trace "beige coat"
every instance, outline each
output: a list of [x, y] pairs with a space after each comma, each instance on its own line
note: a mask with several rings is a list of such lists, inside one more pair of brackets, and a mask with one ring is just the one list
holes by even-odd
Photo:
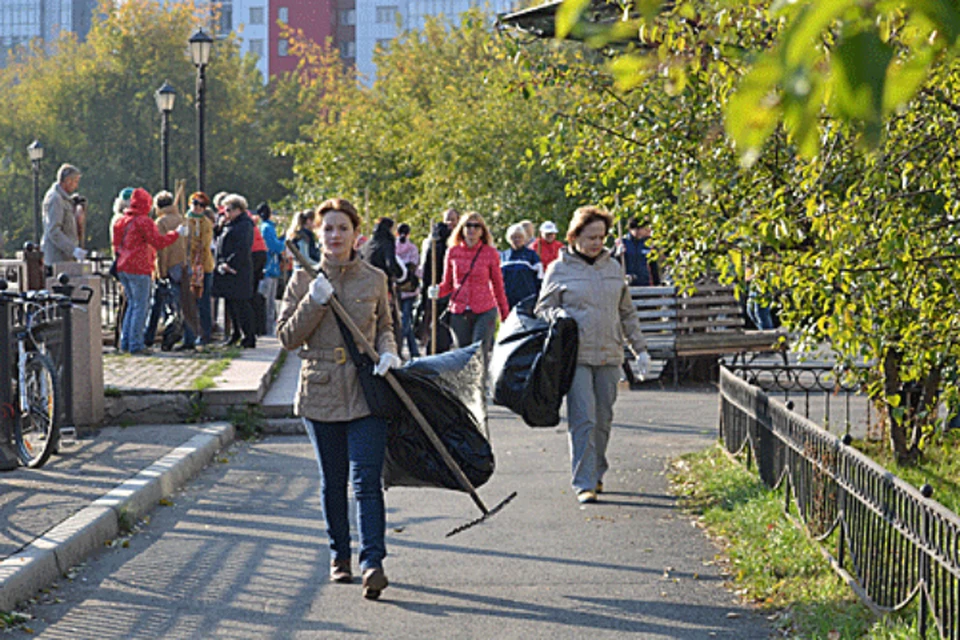
[[[303, 270], [297, 270], [293, 275], [285, 291], [280, 315], [277, 325], [277, 334], [282, 346], [289, 350], [299, 349], [299, 355], [302, 360], [298, 390], [295, 402], [296, 415], [323, 422], [349, 421], [371, 415], [354, 366], [344, 348], [344, 342], [333, 312], [329, 306], [316, 304], [309, 295], [312, 278]], [[325, 255], [321, 262], [321, 267], [331, 282], [338, 298], [370, 343], [374, 345], [378, 353], [397, 353], [387, 292], [387, 279], [382, 271], [356, 258], [344, 263], [337, 263]]]
[[641, 331], [635, 309], [619, 263], [612, 259], [606, 248], [592, 265], [566, 247], [561, 251], [558, 259], [551, 263], [545, 275], [536, 309], [537, 315], [548, 316], [560, 307], [578, 323], [578, 363], [593, 366], [622, 365], [624, 356], [624, 343], [628, 342], [635, 355], [646, 350], [646, 343]]
[[[166, 278], [171, 267], [178, 264], [182, 265], [187, 263], [186, 240], [181, 236], [170, 245], [157, 251], [157, 271], [160, 278]], [[160, 216], [156, 223], [159, 232], [162, 236], [175, 229], [184, 223], [184, 219], [178, 211], [175, 205], [171, 205], [160, 210]]]
[[213, 222], [204, 215], [198, 216], [188, 213], [187, 218], [189, 242], [188, 249], [188, 254], [191, 266], [195, 263], [198, 253], [202, 258], [204, 274], [211, 274], [216, 266], [211, 247], [213, 240]]
[[79, 245], [78, 231], [73, 203], [70, 196], [56, 181], [46, 193], [42, 205], [42, 212], [44, 229], [41, 241], [41, 247], [44, 257], [44, 262], [48, 265], [64, 262], [75, 262], [73, 252]]

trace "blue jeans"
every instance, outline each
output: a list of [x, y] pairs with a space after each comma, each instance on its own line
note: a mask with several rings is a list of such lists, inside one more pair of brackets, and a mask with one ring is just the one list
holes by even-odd
[[213, 281], [213, 273], [205, 273], [203, 281], [203, 292], [201, 296], [197, 301], [199, 318], [201, 329], [201, 335], [199, 339], [199, 344], [208, 345], [212, 340], [212, 328], [213, 324], [212, 317], [211, 292]]
[[402, 336], [406, 339], [409, 352], [411, 357], [415, 358], [420, 356], [418, 344], [414, 332], [412, 317], [413, 307], [417, 297], [411, 297], [409, 298], [401, 298], [401, 318]]
[[357, 505], [357, 517], [360, 547], [359, 560], [361, 571], [373, 568], [381, 568], [386, 553], [385, 542], [385, 505], [381, 478], [386, 446], [386, 423], [380, 418], [369, 416], [346, 422], [316, 422], [305, 418], [304, 423], [318, 460], [321, 478], [320, 497], [327, 525], [327, 530], [333, 560], [349, 560], [351, 556], [347, 490], [348, 473]]
[[120, 272], [119, 276], [127, 299], [127, 308], [121, 329], [121, 337], [120, 350], [135, 353], [144, 349], [144, 336], [152, 283], [152, 276]]
[[747, 307], [747, 313], [749, 318], [758, 329], [763, 330], [773, 329], [774, 325], [771, 313], [770, 307], [761, 303], [756, 296], [752, 295], [748, 298]]

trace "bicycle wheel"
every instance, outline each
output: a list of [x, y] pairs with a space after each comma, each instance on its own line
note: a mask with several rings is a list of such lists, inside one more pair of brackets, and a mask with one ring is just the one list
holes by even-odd
[[60, 400], [55, 367], [46, 355], [39, 353], [31, 353], [27, 360], [19, 382], [25, 385], [27, 406], [21, 407], [19, 418], [15, 423], [14, 434], [17, 453], [23, 465], [33, 468], [41, 467], [55, 450], [59, 437], [57, 413], [60, 409]]

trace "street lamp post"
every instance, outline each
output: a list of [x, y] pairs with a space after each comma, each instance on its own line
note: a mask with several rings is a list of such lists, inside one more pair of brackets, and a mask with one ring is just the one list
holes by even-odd
[[155, 96], [157, 107], [161, 114], [161, 177], [162, 189], [169, 190], [169, 116], [174, 106], [176, 95], [176, 90], [165, 81], [163, 85], [155, 92]]
[[197, 191], [204, 191], [205, 180], [204, 133], [205, 81], [205, 69], [208, 63], [213, 42], [213, 38], [207, 34], [200, 28], [189, 40], [191, 56], [194, 64], [197, 69], [196, 94], [197, 124]]
[[39, 177], [40, 179], [40, 165], [44, 155], [44, 149], [42, 145], [38, 140], [34, 140], [27, 148], [28, 154], [32, 163], [33, 175], [34, 205], [34, 237], [37, 244], [39, 245], [41, 238], [41, 229], [40, 188]]

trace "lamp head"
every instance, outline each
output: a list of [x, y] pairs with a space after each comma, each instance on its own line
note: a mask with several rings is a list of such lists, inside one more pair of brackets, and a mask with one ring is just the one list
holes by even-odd
[[161, 87], [155, 92], [156, 103], [159, 110], [164, 113], [170, 113], [173, 109], [177, 93], [175, 89], [167, 82], [165, 81]]
[[38, 161], [43, 159], [44, 153], [44, 149], [42, 145], [38, 140], [34, 140], [27, 148], [28, 154], [31, 161]]
[[207, 65], [209, 61], [209, 57], [213, 42], [213, 38], [207, 34], [201, 28], [189, 38], [189, 42], [191, 55], [194, 65], [198, 67], [203, 67]]

